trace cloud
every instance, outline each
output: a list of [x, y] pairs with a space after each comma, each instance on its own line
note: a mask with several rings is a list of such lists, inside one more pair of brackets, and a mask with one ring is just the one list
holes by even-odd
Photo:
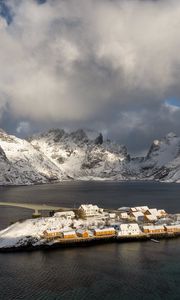
[[[151, 1], [129, 0], [87, 0], [50, 0], [40, 5], [37, 1], [21, 0], [8, 0], [7, 4], [12, 15], [11, 21], [8, 25], [3, 16], [0, 20], [0, 63], [1, 67], [0, 78], [0, 117], [4, 112], [4, 107], [8, 108], [9, 112], [19, 121], [23, 119], [41, 124], [47, 123], [71, 124], [75, 126], [98, 126], [102, 130], [130, 144], [129, 138], [136, 131], [147, 141], [139, 147], [145, 147], [154, 133], [160, 134], [165, 131], [179, 130], [179, 112], [170, 110], [165, 103], [166, 99], [172, 96], [180, 97], [179, 83], [180, 79], [180, 58], [178, 54], [180, 50], [179, 28], [180, 22], [180, 3], [176, 0]], [[155, 123], [158, 128], [164, 126], [163, 129], [154, 130]], [[166, 114], [165, 120], [168, 125], [164, 125], [164, 114]], [[154, 122], [155, 115], [158, 119]]]
[[24, 121], [20, 121], [16, 129], [16, 131], [19, 135], [19, 133], [24, 134], [29, 134], [30, 130], [31, 130], [31, 126], [30, 126], [29, 122]]

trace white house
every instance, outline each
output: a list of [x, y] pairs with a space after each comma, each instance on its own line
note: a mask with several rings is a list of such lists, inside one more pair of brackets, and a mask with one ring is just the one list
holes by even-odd
[[78, 210], [80, 216], [86, 218], [96, 216], [100, 216], [98, 215], [103, 214], [103, 209], [98, 207], [97, 205], [88, 204], [88, 205], [83, 204], [83, 205], [80, 206]]
[[131, 217], [137, 221], [143, 221], [144, 219], [144, 214], [140, 211], [135, 211], [137, 212], [132, 212], [130, 213], [130, 217]]
[[136, 223], [131, 223], [127, 224], [120, 224], [119, 229], [119, 231], [117, 231], [117, 235], [120, 236], [138, 235], [142, 233], [140, 229], [138, 224]]
[[149, 209], [145, 211], [145, 215], [153, 215], [157, 217], [158, 215], [158, 210], [155, 208], [151, 208], [153, 209]]
[[109, 213], [108, 216], [110, 219], [115, 219], [116, 218], [116, 214], [114, 213]]
[[158, 210], [157, 211], [158, 214], [157, 217], [163, 217], [167, 215], [166, 211], [164, 209], [160, 209]]
[[152, 222], [157, 221], [157, 216], [152, 214], [148, 214], [150, 215], [145, 215], [144, 217], [144, 221], [148, 222]]
[[128, 213], [126, 212], [121, 212], [120, 217], [122, 219], [128, 219], [129, 217]]
[[144, 212], [148, 210], [150, 208], [147, 206], [137, 206], [139, 207], [135, 207], [136, 211], [140, 211], [144, 213]]
[[70, 219], [76, 218], [75, 217], [75, 213], [72, 211], [65, 211], [61, 212], [56, 212], [54, 215], [54, 217], [63, 218], [63, 217], [69, 220]]

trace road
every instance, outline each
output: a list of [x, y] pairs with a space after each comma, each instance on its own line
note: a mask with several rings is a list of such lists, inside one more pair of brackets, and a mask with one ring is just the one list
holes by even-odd
[[51, 206], [44, 204], [41, 205], [37, 204], [22, 203], [6, 202], [0, 202], [0, 206], [6, 206], [17, 207], [29, 209], [34, 211], [34, 215], [38, 215], [39, 213], [39, 211], [51, 211], [64, 210], [62, 211], [66, 210], [70, 210], [70, 208], [60, 207], [55, 206]]

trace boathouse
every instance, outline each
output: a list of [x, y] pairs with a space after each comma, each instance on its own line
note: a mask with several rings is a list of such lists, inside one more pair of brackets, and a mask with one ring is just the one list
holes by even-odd
[[165, 225], [164, 228], [165, 226], [165, 231], [171, 233], [176, 232], [180, 232], [180, 224], [176, 225]]
[[94, 235], [97, 236], [102, 236], [115, 235], [115, 229], [112, 227], [107, 227], [109, 228], [98, 229], [94, 229]]
[[88, 230], [87, 230], [80, 229], [76, 230], [76, 233], [78, 237], [88, 238], [89, 237], [89, 233]]
[[164, 233], [165, 231], [165, 229], [163, 225], [148, 225], [141, 227], [143, 228], [143, 232], [146, 233], [156, 234], [157, 232], [157, 234], [160, 233]]
[[63, 238], [67, 239], [76, 238], [77, 236], [75, 231], [64, 231], [66, 232], [62, 232], [62, 234]]

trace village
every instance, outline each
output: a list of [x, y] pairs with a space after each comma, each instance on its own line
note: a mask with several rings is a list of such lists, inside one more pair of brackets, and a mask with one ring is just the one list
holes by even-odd
[[[52, 217], [48, 217], [49, 225], [44, 231], [41, 237], [49, 242], [71, 242], [84, 241], [115, 238], [117, 240], [121, 240], [129, 238], [134, 239], [132, 238], [140, 239], [144, 237], [172, 237], [180, 235], [180, 214], [169, 214], [164, 209], [150, 208], [148, 206], [128, 207], [123, 207], [116, 210], [109, 210], [100, 208], [96, 205], [88, 204], [83, 204], [78, 209], [74, 210], [55, 212]], [[60, 222], [51, 222], [54, 218]], [[57, 223], [58, 227], [53, 225]]]

